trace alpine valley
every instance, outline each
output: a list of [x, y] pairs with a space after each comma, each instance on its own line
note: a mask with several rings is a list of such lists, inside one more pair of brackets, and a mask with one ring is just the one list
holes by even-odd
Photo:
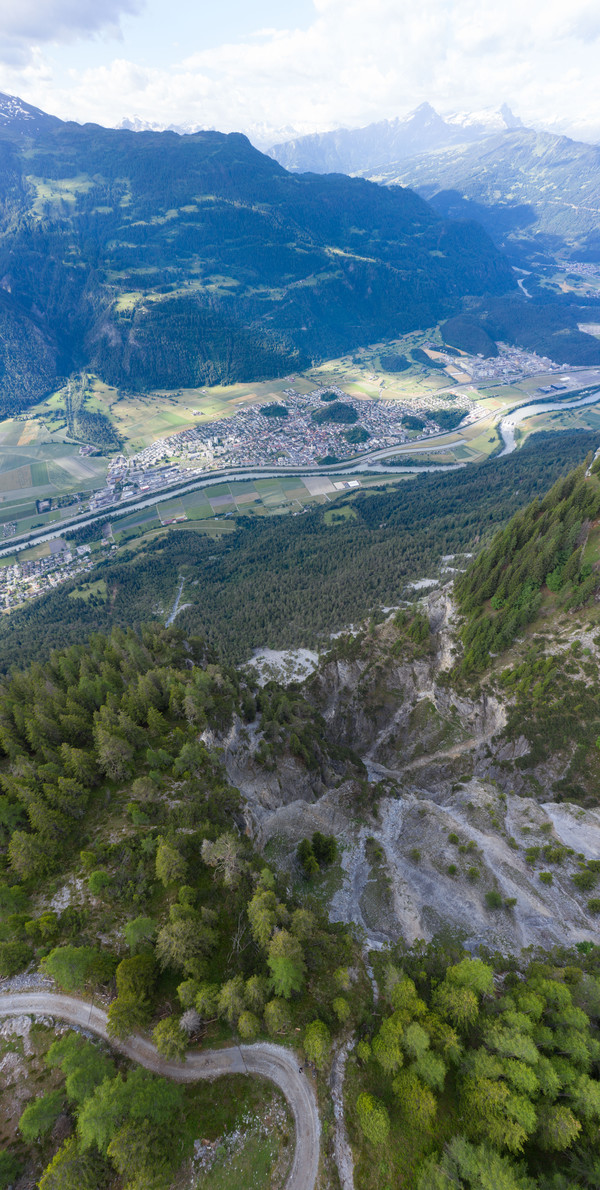
[[239, 135], [134, 132], [61, 122], [7, 96], [0, 99], [0, 310], [3, 356], [0, 366], [0, 393], [5, 413], [28, 406], [73, 371], [88, 367], [108, 382], [134, 389], [165, 388], [275, 376], [368, 342], [428, 325], [458, 308], [465, 294], [501, 293], [516, 287], [509, 265], [477, 223], [444, 221], [413, 192], [352, 179], [291, 175]]
[[63, 122], [11, 96], [0, 97], [0, 592], [0, 1190], [598, 1190], [600, 1175], [600, 305], [596, 289], [595, 148], [525, 129], [509, 110], [443, 119], [426, 106], [402, 120], [259, 152], [243, 134], [117, 129]]

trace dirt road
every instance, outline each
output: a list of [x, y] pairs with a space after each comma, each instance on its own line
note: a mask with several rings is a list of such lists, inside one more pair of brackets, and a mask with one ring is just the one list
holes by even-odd
[[314, 1190], [319, 1161], [320, 1122], [315, 1091], [309, 1079], [300, 1071], [297, 1057], [293, 1051], [274, 1044], [262, 1043], [188, 1054], [184, 1063], [169, 1061], [161, 1057], [149, 1040], [137, 1034], [118, 1044], [107, 1034], [107, 1014], [100, 1008], [74, 997], [41, 991], [0, 994], [0, 1017], [31, 1015], [51, 1016], [88, 1030], [103, 1038], [125, 1055], [156, 1074], [181, 1082], [192, 1082], [202, 1078], [212, 1079], [225, 1074], [255, 1074], [269, 1079], [281, 1089], [293, 1114], [296, 1132], [296, 1145], [292, 1167], [285, 1190]]

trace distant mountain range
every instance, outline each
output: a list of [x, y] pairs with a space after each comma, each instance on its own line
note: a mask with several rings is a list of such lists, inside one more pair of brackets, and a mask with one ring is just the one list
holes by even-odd
[[254, 148], [243, 134], [139, 132], [62, 122], [12, 96], [0, 96], [0, 395], [4, 411], [29, 404], [76, 367], [93, 369], [110, 382], [138, 390], [280, 375], [315, 358], [335, 355], [355, 346], [433, 323], [460, 307], [464, 295], [499, 294], [516, 288], [510, 266], [478, 224], [446, 222], [412, 191], [345, 177], [297, 176]]
[[573, 141], [566, 137], [520, 128], [489, 136], [473, 144], [456, 146], [431, 153], [426, 151], [408, 160], [397, 160], [378, 170], [366, 166], [360, 173], [383, 183], [409, 185], [429, 200], [443, 217], [477, 219], [504, 248], [520, 245], [523, 251], [554, 255], [574, 253], [580, 259], [600, 260], [600, 146]]
[[485, 227], [498, 245], [513, 252], [542, 256], [575, 251], [581, 259], [600, 259], [600, 146], [576, 141], [562, 135], [530, 129], [504, 105], [499, 110], [442, 117], [427, 102], [400, 119], [382, 121], [361, 129], [335, 131], [297, 138], [274, 146], [268, 153], [289, 170], [322, 173], [340, 171], [384, 183], [409, 186], [425, 197], [444, 218], [475, 219]]
[[381, 121], [359, 129], [340, 129], [325, 133], [304, 136], [275, 145], [267, 152], [289, 171], [323, 173], [336, 172], [365, 174], [386, 167], [391, 163], [449, 146], [477, 141], [492, 133], [522, 126], [522, 121], [505, 105], [497, 111], [485, 111], [473, 114], [461, 113], [443, 119], [429, 103], [424, 103], [404, 117]]

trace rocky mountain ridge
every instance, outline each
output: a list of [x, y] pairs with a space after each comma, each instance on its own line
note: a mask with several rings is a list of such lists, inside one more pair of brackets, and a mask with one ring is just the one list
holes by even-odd
[[523, 239], [536, 242], [538, 250], [567, 255], [574, 250], [576, 259], [597, 259], [600, 168], [600, 146], [581, 143], [564, 136], [522, 128], [506, 130], [475, 143], [429, 152], [426, 147], [409, 161], [389, 162], [377, 172], [365, 166], [360, 173], [386, 184], [410, 185], [430, 201], [438, 212], [446, 217], [478, 218], [497, 242], [508, 246]]

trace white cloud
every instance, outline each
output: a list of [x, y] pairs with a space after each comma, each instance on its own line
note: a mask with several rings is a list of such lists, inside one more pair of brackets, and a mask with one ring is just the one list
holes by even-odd
[[34, 55], [34, 48], [40, 44], [70, 42], [81, 37], [88, 37], [100, 31], [118, 33], [120, 18], [126, 14], [135, 14], [140, 12], [143, 0], [0, 0], [0, 58], [5, 62], [16, 65], [28, 63]]
[[[400, 0], [315, 0], [315, 18], [307, 29], [269, 30], [161, 65], [148, 66], [124, 57], [79, 71], [75, 63], [66, 78], [48, 78], [48, 65], [39, 59], [25, 72], [5, 71], [6, 78], [22, 78], [24, 97], [62, 116], [114, 124], [131, 115], [159, 124], [193, 124], [230, 130], [262, 125], [274, 131], [289, 125], [302, 131], [360, 124], [401, 113], [427, 99], [442, 111], [471, 110], [508, 101], [527, 123], [568, 126], [598, 122], [600, 109], [600, 73], [597, 69], [600, 11], [597, 0], [514, 0], [420, 0], [419, 5]], [[78, 29], [93, 29], [92, 0], [45, 0], [68, 25], [68, 11], [80, 13]], [[136, 1], [103, 0], [104, 19], [115, 19]], [[23, 22], [40, 14], [43, 5], [26, 0]], [[14, 0], [0, 0], [0, 14], [12, 7]]]

